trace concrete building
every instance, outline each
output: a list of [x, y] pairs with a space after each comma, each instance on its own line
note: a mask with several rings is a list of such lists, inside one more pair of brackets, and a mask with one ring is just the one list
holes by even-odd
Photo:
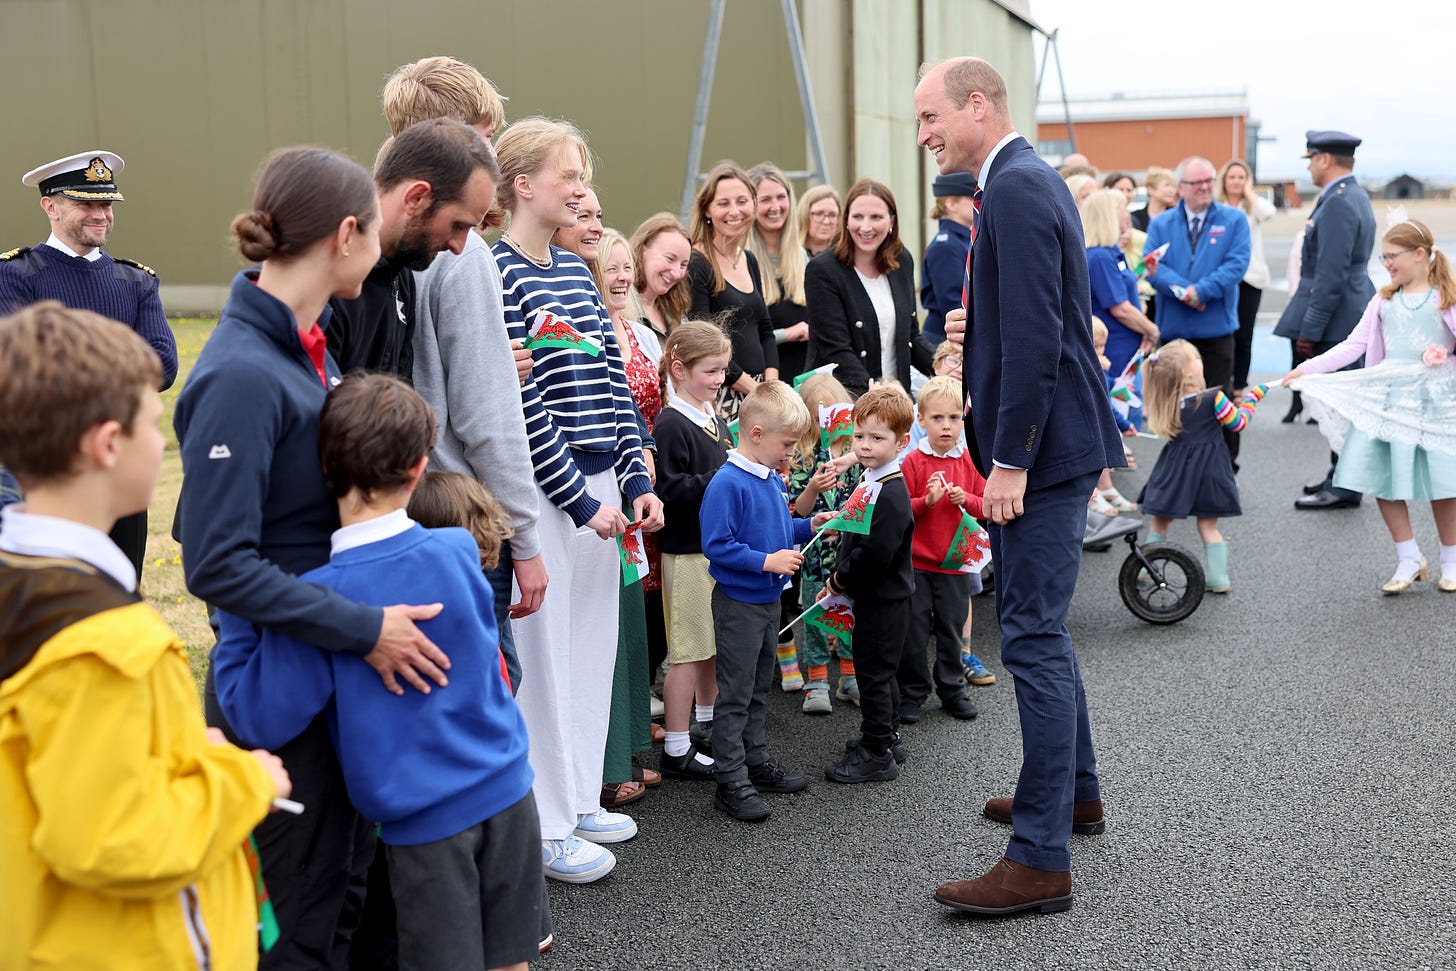
[[1247, 95], [1243, 92], [1175, 95], [1115, 95], [1106, 98], [1069, 100], [1071, 127], [1067, 123], [1067, 113], [1061, 101], [1043, 102], [1036, 107], [1039, 152], [1054, 163], [1073, 151], [1071, 135], [1075, 134], [1075, 151], [1082, 153], [1102, 171], [1144, 172], [1151, 164], [1170, 168], [1189, 155], [1205, 156], [1217, 166], [1234, 157], [1246, 159], [1257, 173], [1257, 122], [1250, 121]]
[[[17, 83], [0, 109], [0, 249], [40, 242], [47, 230], [33, 190], [20, 186], [19, 175], [46, 160], [95, 147], [119, 152], [127, 162], [111, 251], [157, 268], [170, 311], [216, 308], [240, 262], [226, 235], [229, 221], [249, 203], [252, 178], [271, 149], [303, 143], [329, 145], [369, 165], [387, 132], [377, 99], [384, 80], [397, 65], [444, 52], [476, 64], [509, 97], [508, 118], [542, 114], [570, 119], [586, 131], [598, 163], [596, 179], [609, 223], [628, 232], [653, 211], [677, 209], [684, 177], [710, 0], [422, 0], [405, 6], [380, 0], [197, 0], [188, 4], [137, 0], [16, 0], [4, 4], [0, 57]], [[1009, 78], [1013, 118], [1024, 133], [1034, 125], [1034, 26], [1025, 0], [799, 0], [797, 9], [832, 182], [843, 189], [861, 174], [887, 181], [897, 195], [906, 245], [919, 256], [933, 173], [926, 154], [915, 145], [912, 93], [920, 63], [958, 54], [985, 56]], [[746, 166], [771, 158], [788, 171], [808, 169], [805, 126], [779, 0], [733, 0], [727, 5], [703, 151], [703, 168], [726, 156]]]

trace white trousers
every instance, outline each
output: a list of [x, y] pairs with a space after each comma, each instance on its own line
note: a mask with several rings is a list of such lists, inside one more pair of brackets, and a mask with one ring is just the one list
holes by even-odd
[[[536, 775], [534, 787], [543, 840], [562, 839], [571, 835], [581, 815], [599, 808], [618, 639], [620, 561], [615, 540], [602, 540], [591, 528], [579, 528], [538, 488], [538, 532], [549, 583], [541, 610], [511, 624], [523, 674], [517, 699], [529, 733], [529, 758]], [[590, 494], [606, 504], [619, 505], [621, 494], [611, 469], [588, 478]]]

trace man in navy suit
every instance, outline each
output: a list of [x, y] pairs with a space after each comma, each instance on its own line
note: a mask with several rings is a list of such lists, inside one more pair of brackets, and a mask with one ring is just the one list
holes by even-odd
[[947, 335], [963, 337], [971, 412], [967, 438], [975, 464], [987, 477], [984, 499], [996, 565], [996, 605], [1002, 631], [1002, 661], [1014, 676], [1023, 742], [1023, 761], [1014, 797], [989, 800], [984, 815], [1014, 826], [1004, 858], [978, 879], [943, 884], [934, 895], [942, 904], [971, 913], [998, 915], [1027, 910], [1058, 911], [1071, 906], [1070, 834], [1103, 832], [1102, 805], [1082, 681], [1065, 620], [1078, 575], [1087, 501], [1102, 468], [1124, 465], [1124, 455], [1092, 344], [1089, 277], [1080, 217], [1065, 183], [1010, 125], [1005, 82], [992, 66], [976, 58], [956, 58], [930, 68], [914, 91], [920, 144], [933, 154], [942, 173], [969, 172], [977, 177], [979, 209], [968, 266], [968, 333], [961, 313], [948, 314]]

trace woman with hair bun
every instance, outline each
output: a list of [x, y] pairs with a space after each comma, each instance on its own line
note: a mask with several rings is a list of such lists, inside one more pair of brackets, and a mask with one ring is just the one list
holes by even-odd
[[[178, 399], [174, 420], [185, 474], [176, 519], [189, 591], [217, 609], [330, 651], [346, 651], [363, 656], [393, 692], [403, 693], [396, 676], [427, 692], [426, 677], [443, 686], [448, 660], [413, 624], [439, 613], [439, 606], [367, 606], [297, 577], [329, 561], [332, 533], [340, 527], [337, 505], [327, 489], [318, 453], [318, 420], [327, 391], [342, 378], [325, 341], [329, 297], [355, 298], [380, 255], [378, 203], [372, 177], [361, 165], [325, 149], [297, 146], [270, 155], [257, 183], [252, 209], [233, 220], [241, 256], [261, 265], [236, 275], [221, 317]], [[300, 966], [332, 949], [336, 931], [345, 939], [353, 929], [344, 904], [352, 860], [372, 858], [374, 835], [350, 805], [325, 719], [320, 718], [276, 752], [295, 772], [294, 796], [308, 807], [307, 815], [272, 814], [256, 831], [257, 846], [282, 936], [262, 962], [265, 967]], [[210, 670], [205, 700], [208, 724], [228, 729], [218, 696], [226, 696], [226, 685], [214, 685]]]

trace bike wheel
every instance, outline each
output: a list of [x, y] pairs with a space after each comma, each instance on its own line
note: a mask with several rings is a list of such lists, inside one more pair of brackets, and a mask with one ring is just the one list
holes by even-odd
[[1172, 544], [1160, 543], [1142, 548], [1142, 560], [1135, 551], [1124, 561], [1119, 574], [1119, 591], [1126, 606], [1139, 619], [1155, 624], [1173, 624], [1187, 618], [1199, 607], [1205, 592], [1205, 576], [1200, 563], [1184, 549]]

